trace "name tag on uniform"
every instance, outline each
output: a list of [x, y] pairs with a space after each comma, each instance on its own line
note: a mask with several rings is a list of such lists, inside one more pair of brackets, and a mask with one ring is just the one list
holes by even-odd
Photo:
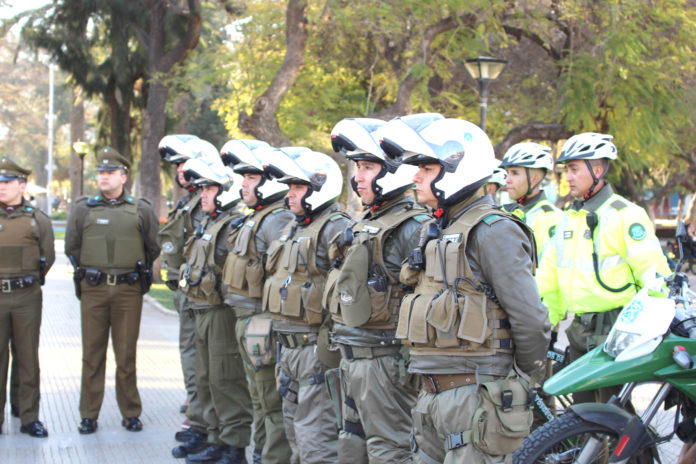
[[564, 231], [564, 238], [565, 240], [572, 239], [573, 235], [573, 231]]
[[245, 226], [252, 228], [253, 228], [255, 224], [255, 220], [248, 220], [245, 224]]
[[288, 237], [287, 234], [283, 234], [285, 235], [281, 235], [278, 240], [282, 242], [285, 242], [286, 241]]
[[96, 223], [102, 225], [108, 225], [110, 222], [110, 220], [108, 219], [97, 218]]
[[442, 236], [442, 240], [456, 243], [460, 243], [461, 241], [462, 235], [461, 233], [457, 233], [455, 234], [445, 234]]
[[212, 234], [209, 233], [205, 233], [207, 234], [202, 235], [201, 239], [206, 241], [210, 241], [212, 238]]
[[368, 225], [364, 225], [362, 230], [370, 234], [377, 234], [380, 230], [380, 228], [378, 227], [370, 226]]

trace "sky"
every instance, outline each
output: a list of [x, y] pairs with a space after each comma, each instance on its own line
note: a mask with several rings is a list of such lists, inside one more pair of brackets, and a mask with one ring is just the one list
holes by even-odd
[[51, 2], [47, 0], [0, 0], [0, 19], [4, 19], [12, 17], [25, 10], [37, 8]]

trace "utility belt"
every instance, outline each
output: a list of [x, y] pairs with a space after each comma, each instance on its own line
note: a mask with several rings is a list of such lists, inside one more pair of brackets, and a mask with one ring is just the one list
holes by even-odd
[[598, 325], [603, 326], [607, 324], [613, 325], [618, 317], [618, 315], [623, 308], [619, 307], [607, 311], [599, 312], [591, 312], [580, 314], [575, 314], [574, 320], [578, 323], [582, 324], [586, 329], [591, 330], [595, 329]]
[[198, 309], [190, 308], [185, 311], [189, 311], [189, 313], [192, 317], [196, 315], [200, 315], [208, 312], [216, 310], [221, 309], [220, 307], [208, 307], [204, 308], [200, 308]]
[[422, 389], [428, 393], [436, 394], [459, 387], [476, 384], [477, 382], [482, 383], [494, 381], [503, 377], [499, 376], [483, 375], [478, 375], [471, 373], [465, 374], [422, 374]]
[[310, 332], [308, 333], [294, 333], [276, 332], [277, 339], [283, 347], [291, 349], [302, 347], [308, 345], [317, 344], [318, 334]]
[[30, 287], [37, 283], [38, 279], [33, 276], [29, 275], [24, 277], [2, 278], [0, 280], [0, 289], [2, 293], [9, 293], [13, 291]]
[[386, 356], [399, 354], [402, 347], [400, 345], [385, 347], [365, 347], [339, 344], [339, 346], [342, 358], [350, 360], [355, 359], [371, 359]]
[[140, 274], [136, 271], [120, 274], [110, 274], [102, 272], [94, 268], [85, 268], [81, 276], [90, 286], [97, 286], [103, 283], [112, 286], [125, 283], [132, 285], [140, 281]]

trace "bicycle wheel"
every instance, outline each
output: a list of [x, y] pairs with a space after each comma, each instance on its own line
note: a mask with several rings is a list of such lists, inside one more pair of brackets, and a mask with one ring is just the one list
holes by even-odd
[[[590, 439], [599, 439], [599, 447], [587, 458], [586, 464], [593, 464], [606, 463], [616, 446], [618, 438], [616, 432], [603, 426], [585, 421], [573, 412], [569, 412], [537, 429], [525, 439], [522, 447], [514, 453], [513, 464], [530, 464], [539, 463], [552, 464], [575, 463], [583, 449]], [[628, 462], [646, 464], [653, 461], [650, 452], [641, 452], [640, 454], [631, 458]]]

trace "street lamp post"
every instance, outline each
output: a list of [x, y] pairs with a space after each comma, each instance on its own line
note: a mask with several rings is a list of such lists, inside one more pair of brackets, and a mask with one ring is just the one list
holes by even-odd
[[464, 67], [471, 78], [477, 82], [480, 99], [480, 127], [485, 133], [486, 129], [486, 120], [487, 102], [490, 87], [502, 73], [507, 65], [508, 61], [485, 56], [469, 59], [464, 63]]
[[90, 150], [90, 146], [85, 142], [81, 141], [73, 142], [73, 149], [80, 158], [80, 171], [79, 194], [83, 196], [84, 190], [84, 160], [85, 156]]

